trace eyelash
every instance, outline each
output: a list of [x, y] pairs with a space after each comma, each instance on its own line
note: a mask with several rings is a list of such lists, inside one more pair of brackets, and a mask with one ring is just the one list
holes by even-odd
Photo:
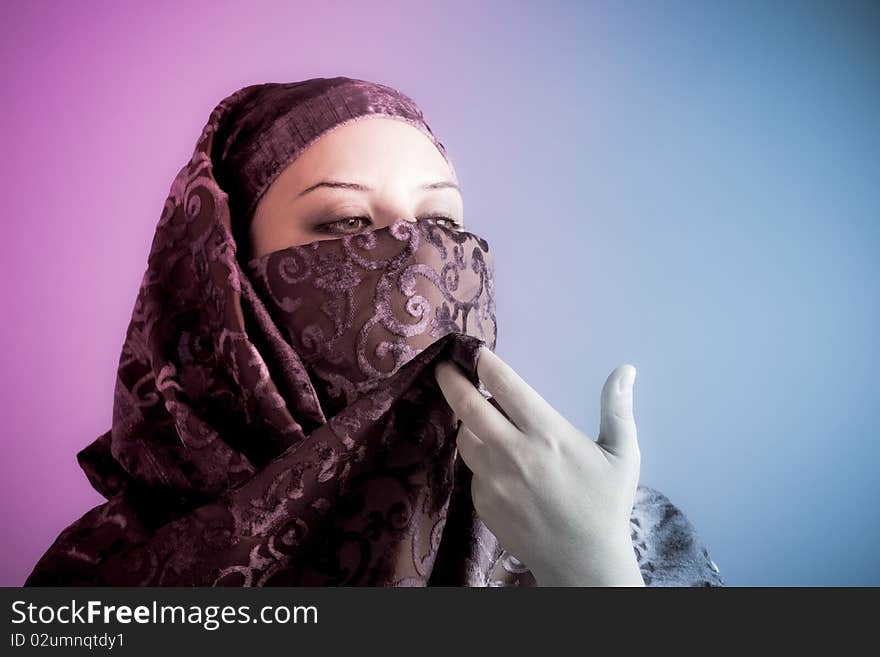
[[[365, 220], [369, 222], [369, 217], [363, 216], [353, 216], [351, 217], [344, 217], [327, 223], [321, 224], [314, 228], [319, 232], [332, 232], [330, 227], [353, 220]], [[450, 223], [449, 227], [454, 230], [459, 230], [463, 228], [462, 224], [447, 216], [441, 215], [420, 216], [419, 219], [429, 219], [440, 220]]]

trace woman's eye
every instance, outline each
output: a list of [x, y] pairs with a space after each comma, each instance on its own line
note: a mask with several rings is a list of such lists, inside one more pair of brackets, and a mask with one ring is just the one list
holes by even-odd
[[347, 217], [338, 220], [322, 224], [316, 227], [320, 232], [341, 233], [352, 233], [360, 231], [371, 223], [369, 217]]
[[[347, 217], [326, 223], [320, 224], [315, 228], [318, 232], [336, 234], [353, 234], [361, 231], [372, 223], [369, 217], [361, 216], [356, 217]], [[433, 221], [447, 227], [452, 230], [459, 230], [463, 229], [463, 225], [451, 217], [440, 215], [430, 215], [419, 218]]]
[[432, 219], [436, 222], [440, 223], [453, 230], [460, 230], [463, 228], [462, 224], [453, 219], [449, 217], [443, 216], [430, 216], [424, 218]]

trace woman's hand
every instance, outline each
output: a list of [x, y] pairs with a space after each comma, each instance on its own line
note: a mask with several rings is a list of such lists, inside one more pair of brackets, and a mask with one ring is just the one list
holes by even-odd
[[494, 399], [489, 402], [452, 362], [440, 362], [434, 373], [446, 399], [462, 423], [456, 440], [460, 455], [473, 473], [472, 496], [475, 509], [503, 547], [528, 566], [540, 586], [644, 586], [631, 541], [629, 523], [640, 472], [640, 457], [632, 401], [632, 387], [637, 370], [630, 365], [621, 365], [610, 374], [602, 390], [600, 431], [596, 442], [574, 427], [493, 352], [482, 347], [476, 373]]

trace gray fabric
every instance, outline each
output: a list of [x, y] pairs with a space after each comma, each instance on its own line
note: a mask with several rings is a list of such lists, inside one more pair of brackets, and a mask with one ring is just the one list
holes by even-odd
[[633, 542], [642, 575], [647, 586], [724, 586], [718, 567], [710, 557], [707, 549], [694, 527], [682, 511], [662, 493], [648, 486], [640, 485], [637, 490], [634, 507], [630, 522]]

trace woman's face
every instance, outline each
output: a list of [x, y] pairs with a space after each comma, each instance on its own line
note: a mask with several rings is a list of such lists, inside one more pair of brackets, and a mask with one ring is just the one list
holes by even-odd
[[270, 186], [257, 205], [250, 227], [252, 257], [256, 258], [272, 251], [325, 239], [334, 239], [387, 226], [399, 219], [430, 218], [451, 228], [463, 226], [463, 201], [454, 173], [436, 146], [417, 128], [401, 120], [382, 117], [369, 117], [337, 127], [314, 142], [282, 172]]

